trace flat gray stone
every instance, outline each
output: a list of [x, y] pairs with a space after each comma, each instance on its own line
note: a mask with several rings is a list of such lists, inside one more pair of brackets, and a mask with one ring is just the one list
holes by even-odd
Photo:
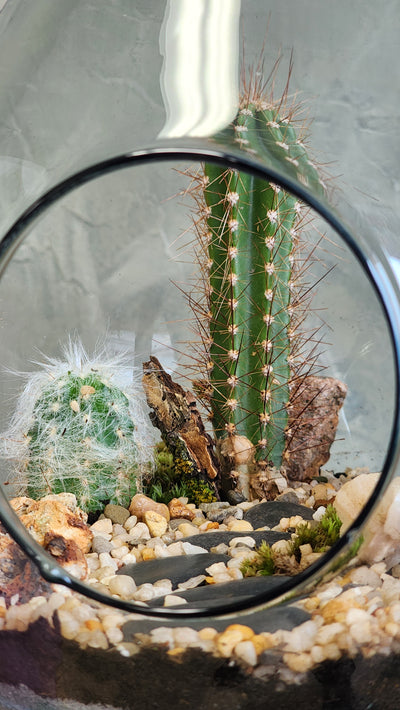
[[255, 529], [264, 526], [273, 527], [279, 524], [281, 518], [288, 518], [299, 515], [306, 520], [311, 520], [314, 512], [314, 510], [298, 503], [283, 502], [275, 501], [267, 501], [254, 506], [244, 513], [244, 520], [250, 522]]
[[201, 534], [190, 536], [183, 539], [182, 541], [190, 543], [194, 545], [198, 545], [208, 550], [222, 543], [229, 545], [231, 539], [243, 537], [243, 538], [250, 537], [254, 539], [257, 547], [264, 541], [268, 544], [271, 545], [279, 540], [285, 539], [290, 539], [290, 533], [284, 533], [273, 531], [247, 531], [243, 532], [225, 531], [220, 531], [216, 530]]
[[231, 559], [228, 555], [210, 553], [209, 552], [190, 555], [182, 555], [150, 560], [131, 565], [126, 565], [119, 569], [116, 574], [122, 574], [130, 576], [133, 578], [137, 586], [146, 583], [153, 583], [162, 579], [167, 579], [171, 580], [173, 588], [176, 588], [179, 583], [187, 581], [188, 579], [202, 574], [206, 574], [206, 568], [215, 563], [220, 562], [225, 563]]

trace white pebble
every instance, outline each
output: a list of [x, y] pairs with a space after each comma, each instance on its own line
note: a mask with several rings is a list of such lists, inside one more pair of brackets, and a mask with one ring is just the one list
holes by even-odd
[[112, 534], [112, 521], [108, 518], [98, 520], [90, 526], [90, 531], [98, 533]]
[[164, 600], [163, 606], [166, 607], [170, 607], [179, 605], [188, 603], [187, 602], [187, 600], [183, 598], [178, 596], [179, 595], [170, 594], [165, 597]]
[[172, 628], [164, 627], [158, 627], [150, 631], [150, 637], [152, 642], [156, 644], [161, 644], [163, 645], [167, 644], [169, 648], [173, 648], [174, 644], [174, 634]]
[[138, 588], [134, 595], [134, 601], [140, 601], [144, 602], [148, 601], [152, 599], [156, 596], [152, 584], [148, 583], [144, 583]]
[[111, 594], [115, 594], [125, 600], [132, 599], [136, 591], [136, 585], [134, 581], [129, 575], [116, 575], [109, 580], [109, 590]]
[[235, 656], [239, 659], [251, 666], [255, 666], [257, 663], [257, 654], [254, 646], [251, 640], [242, 641], [236, 644], [234, 651]]
[[317, 521], [319, 522], [322, 518], [326, 512], [326, 507], [324, 506], [319, 506], [315, 512], [313, 514], [313, 520]]
[[254, 548], [256, 543], [255, 542], [254, 538], [253, 538], [249, 536], [245, 536], [243, 537], [236, 537], [231, 539], [229, 543], [229, 547], [233, 548], [237, 546], [245, 546], [249, 548]]
[[115, 559], [113, 559], [109, 553], [105, 552], [99, 554], [99, 558], [100, 566], [101, 568], [110, 567], [116, 571], [118, 568], [118, 564]]
[[132, 516], [128, 517], [123, 526], [128, 532], [136, 525], [137, 521], [137, 516], [133, 515], [130, 515]]

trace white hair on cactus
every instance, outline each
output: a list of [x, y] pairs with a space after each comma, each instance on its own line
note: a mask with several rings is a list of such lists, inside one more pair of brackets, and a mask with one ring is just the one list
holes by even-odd
[[[14, 463], [16, 480], [23, 492], [27, 478], [29, 487], [37, 489], [39, 495], [53, 491], [53, 485], [58, 489], [78, 486], [82, 504], [88, 505], [89, 488], [95, 492], [95, 501], [121, 496], [127, 499], [133, 487], [140, 488], [143, 468], [152, 464], [156, 434], [147, 415], [144, 394], [141, 387], [141, 371], [131, 365], [131, 357], [126, 354], [110, 355], [105, 345], [100, 346], [92, 356], [88, 355], [79, 339], [70, 339], [64, 349], [62, 358], [44, 357], [42, 362], [34, 362], [41, 368], [33, 373], [17, 373], [26, 381], [8, 429], [1, 435], [0, 454]], [[66, 396], [74, 385], [74, 378], [78, 378], [76, 397], [66, 402]], [[104, 396], [104, 407], [97, 405]], [[87, 382], [79, 388], [79, 379]]]

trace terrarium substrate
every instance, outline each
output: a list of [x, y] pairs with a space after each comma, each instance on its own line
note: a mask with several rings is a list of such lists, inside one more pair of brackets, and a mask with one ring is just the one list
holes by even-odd
[[[124, 708], [160, 707], [283, 708], [293, 701], [298, 707], [345, 708], [398, 708], [400, 688], [393, 678], [400, 654], [400, 566], [398, 562], [394, 503], [398, 486], [395, 479], [383, 516], [375, 515], [370, 536], [354, 558], [335, 578], [306, 595], [279, 606], [224, 618], [212, 618], [213, 606], [230, 598], [249, 597], [279, 580], [278, 576], [244, 578], [240, 570], [243, 559], [250, 556], [262, 539], [283, 548], [301, 520], [320, 519], [329, 503], [333, 503], [343, 483], [362, 482], [357, 488], [366, 490], [365, 476], [376, 483], [376, 477], [361, 470], [350, 470], [339, 479], [325, 471], [321, 482], [284, 485], [276, 500], [245, 502], [233, 507], [226, 503], [203, 504], [199, 509], [182, 499], [170, 506], [171, 520], [162, 522], [159, 508], [143, 514], [143, 501], [136, 497], [137, 511], [110, 505], [89, 530], [90, 544], [80, 574], [99, 589], [146, 606], [210, 606], [209, 619], [162, 620], [119, 611], [90, 601], [63, 587], [49, 586], [6, 533], [2, 534], [0, 649], [0, 683], [23, 686], [15, 695], [6, 684], [0, 687], [1, 708], [20, 707], [18, 697], [29, 698], [33, 709], [36, 696], [65, 699], [62, 707], [73, 708], [72, 700]], [[311, 549], [303, 549], [301, 563], [304, 567], [316, 558]], [[371, 543], [376, 552], [378, 562], [372, 562]]]

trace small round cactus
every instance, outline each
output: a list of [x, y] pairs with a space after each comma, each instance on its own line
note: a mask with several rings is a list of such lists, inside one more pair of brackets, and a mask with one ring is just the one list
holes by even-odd
[[76, 495], [78, 505], [87, 512], [99, 510], [106, 501], [127, 505], [140, 486], [143, 467], [151, 461], [154, 442], [151, 425], [147, 423], [142, 410], [141, 396], [133, 381], [132, 368], [128, 371], [125, 358], [105, 359], [103, 354], [89, 359], [81, 344], [70, 344], [65, 353], [65, 360], [52, 359], [43, 364], [41, 370], [29, 376], [10, 429], [4, 436], [9, 454], [14, 460], [24, 480], [27, 495], [36, 499], [50, 493], [70, 492]]

